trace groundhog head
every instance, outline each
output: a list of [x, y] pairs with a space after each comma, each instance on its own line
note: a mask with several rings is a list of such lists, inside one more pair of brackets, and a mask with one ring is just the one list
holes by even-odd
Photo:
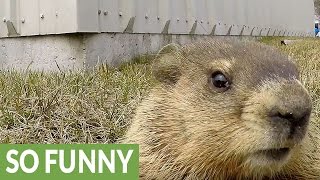
[[281, 171], [292, 159], [294, 155], [298, 153], [301, 145], [305, 138], [308, 127], [311, 110], [311, 100], [306, 90], [300, 82], [297, 68], [287, 57], [271, 47], [252, 42], [224, 41], [212, 41], [208, 42], [202, 42], [181, 47], [170, 45], [164, 48], [159, 54], [159, 59], [153, 66], [154, 74], [160, 83], [159, 87], [151, 94], [148, 103], [153, 108], [141, 110], [140, 114], [146, 114], [147, 127], [151, 138], [146, 141], [156, 149], [150, 150], [164, 153], [157, 156], [167, 160], [168, 166], [162, 169], [169, 168], [185, 172], [186, 176], [207, 178], [209, 174], [227, 173], [229, 177], [233, 175], [237, 177], [270, 177]]

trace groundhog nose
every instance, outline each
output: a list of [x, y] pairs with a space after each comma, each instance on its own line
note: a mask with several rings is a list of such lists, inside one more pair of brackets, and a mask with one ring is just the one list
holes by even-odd
[[303, 125], [307, 124], [310, 114], [310, 110], [309, 109], [303, 108], [304, 109], [300, 109], [297, 111], [288, 111], [282, 112], [284, 111], [279, 111], [272, 117], [278, 120], [282, 120], [287, 121], [294, 126], [305, 126]]
[[303, 100], [305, 101], [296, 102], [292, 102], [284, 103], [279, 106], [274, 107], [270, 114], [271, 120], [278, 125], [279, 125], [285, 128], [289, 128], [289, 138], [293, 138], [296, 136], [304, 136], [305, 130], [308, 124], [310, 115], [311, 113], [311, 107], [308, 100]]

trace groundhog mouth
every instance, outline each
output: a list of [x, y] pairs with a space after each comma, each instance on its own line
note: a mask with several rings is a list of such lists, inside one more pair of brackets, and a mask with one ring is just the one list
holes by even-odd
[[260, 150], [256, 153], [259, 155], [264, 156], [269, 160], [274, 161], [281, 161], [287, 158], [290, 153], [290, 148], [281, 148], [277, 149], [272, 149]]

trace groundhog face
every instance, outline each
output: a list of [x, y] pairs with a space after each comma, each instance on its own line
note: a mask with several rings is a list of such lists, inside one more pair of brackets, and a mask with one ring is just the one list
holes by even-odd
[[247, 172], [248, 176], [254, 174], [262, 174], [269, 175], [282, 169], [292, 158], [293, 154], [298, 153], [307, 131], [311, 107], [311, 103], [309, 95], [298, 79], [299, 75], [296, 67], [288, 58], [272, 48], [252, 42], [222, 41], [213, 41], [189, 45], [181, 48], [174, 46], [163, 50], [160, 60], [153, 66], [155, 75], [160, 82], [162, 87], [167, 93], [166, 107], [173, 107], [163, 114], [176, 114], [172, 121], [179, 121], [179, 127], [172, 128], [172, 134], [178, 136], [173, 138], [183, 139], [182, 149], [187, 150], [178, 155], [181, 159], [190, 157], [189, 161], [199, 165], [198, 168], [204, 168], [209, 172], [211, 167], [216, 171], [218, 167]]

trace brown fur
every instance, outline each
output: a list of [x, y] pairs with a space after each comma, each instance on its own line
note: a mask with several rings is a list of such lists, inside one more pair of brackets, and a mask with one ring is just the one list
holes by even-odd
[[[310, 122], [308, 126], [299, 126], [297, 132], [289, 138], [289, 129], [285, 121], [277, 122], [271, 121], [269, 114], [275, 107], [278, 112], [291, 109], [295, 112], [310, 112], [311, 108], [310, 97], [298, 79], [298, 73], [294, 64], [283, 55], [272, 48], [253, 42], [225, 41], [211, 41], [188, 45], [181, 48], [176, 47], [160, 52], [160, 57], [154, 64], [154, 74], [160, 83], [141, 104], [123, 142], [140, 144], [140, 173], [141, 179], [278, 179], [320, 179], [320, 168], [319, 131], [314, 122]], [[213, 86], [210, 80], [211, 74], [218, 70], [222, 72], [232, 79], [231, 89], [221, 92]], [[269, 161], [264, 154], [256, 153], [260, 150], [289, 147], [291, 152], [287, 158], [277, 161]]]

